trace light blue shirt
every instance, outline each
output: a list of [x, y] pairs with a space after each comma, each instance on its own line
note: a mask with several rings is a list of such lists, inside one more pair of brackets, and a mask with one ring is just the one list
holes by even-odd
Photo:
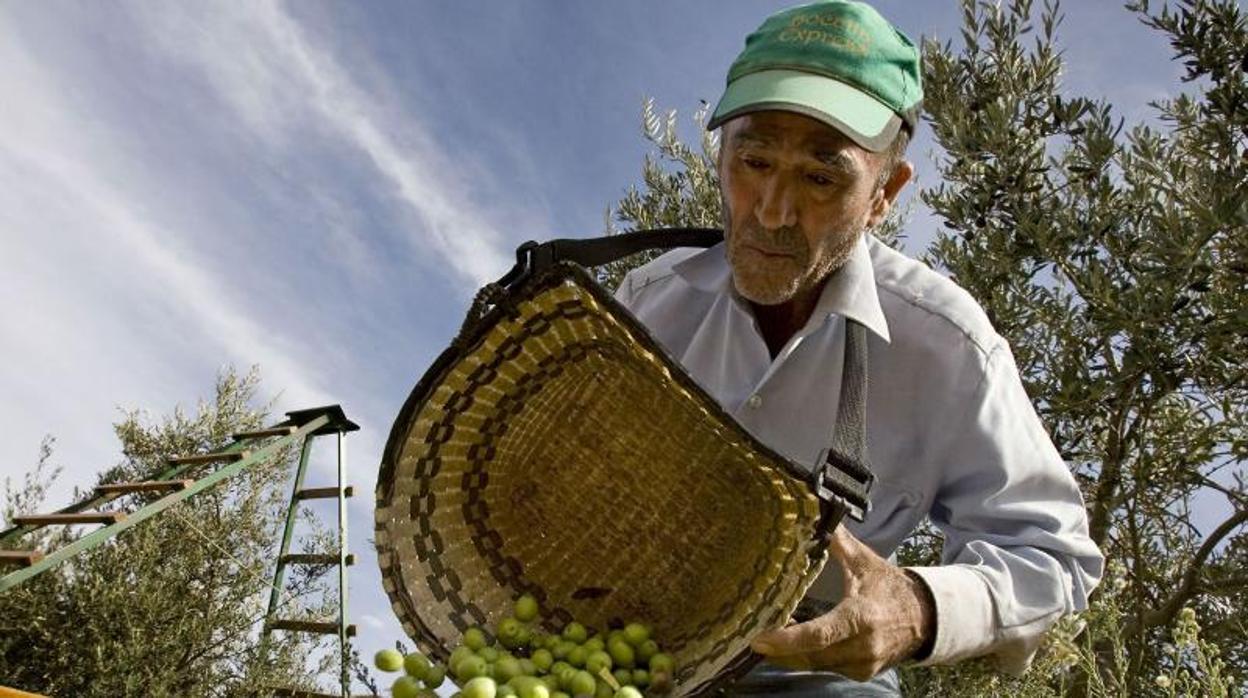
[[[945, 535], [941, 567], [913, 568], [929, 586], [936, 601], [937, 635], [933, 652], [922, 664], [946, 663], [991, 653], [1002, 670], [1017, 674], [1027, 669], [1045, 630], [1063, 614], [1083, 609], [1102, 573], [1103, 557], [1088, 535], [1086, 513], [1079, 489], [1039, 420], [1025, 392], [1010, 349], [969, 294], [948, 279], [866, 235], [843, 268], [830, 278], [807, 324], [772, 359], [747, 302], [736, 293], [722, 244], [710, 249], [676, 249], [629, 273], [615, 294], [701, 386], [757, 438], [796, 462], [813, 469], [829, 444], [837, 410], [847, 316], [868, 328], [867, 438], [869, 459], [877, 478], [871, 491], [872, 510], [863, 524], [848, 522], [850, 531], [886, 558], [927, 516]], [[830, 602], [839, 598], [839, 568], [830, 563], [809, 593]]]

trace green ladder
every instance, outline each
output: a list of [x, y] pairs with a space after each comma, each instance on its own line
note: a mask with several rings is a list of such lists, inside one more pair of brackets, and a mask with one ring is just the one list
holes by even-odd
[[[345, 434], [359, 428], [344, 417], [339, 410], [340, 421], [332, 422], [311, 433], [304, 441], [293, 485], [270, 593], [270, 598], [260, 642], [261, 657], [265, 656], [270, 634], [275, 630], [339, 635], [341, 697], [348, 698], [350, 686], [348, 638], [356, 635], [356, 626], [347, 623], [348, 584], [346, 568], [355, 563], [355, 556], [347, 552], [347, 518], [346, 499], [354, 495], [354, 488], [345, 484], [346, 457]], [[287, 565], [337, 565], [339, 574], [339, 601], [337, 622], [277, 618]], [[318, 499], [337, 499], [338, 544], [335, 552], [295, 554], [289, 552], [300, 503]], [[337, 487], [304, 488], [304, 484], [313, 436], [337, 434]], [[315, 696], [319, 694], [277, 689], [278, 695]]]
[[[342, 696], [349, 695], [349, 657], [347, 638], [355, 635], [355, 626], [347, 624], [347, 592], [346, 567], [354, 563], [354, 556], [347, 553], [346, 499], [353, 495], [353, 488], [345, 484], [345, 434], [360, 428], [346, 417], [340, 406], [334, 405], [288, 412], [285, 421], [263, 430], [233, 434], [234, 443], [216, 452], [169, 458], [166, 468], [149, 480], [105, 484], [95, 488], [93, 496], [52, 513], [15, 515], [10, 528], [0, 532], [0, 547], [9, 548], [25, 534], [50, 526], [102, 524], [101, 528], [55, 551], [0, 549], [0, 568], [17, 567], [0, 577], [0, 593], [15, 587], [79, 553], [105, 543], [109, 539], [244, 470], [279, 455], [287, 447], [302, 439], [300, 460], [288, 509], [261, 639], [261, 653], [266, 649], [269, 634], [275, 630], [332, 634], [339, 636]], [[276, 618], [286, 566], [302, 564], [336, 564], [339, 569], [339, 612], [335, 623]], [[336, 498], [338, 502], [338, 551], [311, 555], [289, 553], [299, 503], [306, 500]], [[337, 487], [304, 489], [303, 483], [314, 437], [337, 434]], [[139, 492], [169, 492], [164, 496], [131, 512], [101, 508], [121, 496]], [[217, 462], [224, 465], [197, 479], [185, 477], [192, 468]]]

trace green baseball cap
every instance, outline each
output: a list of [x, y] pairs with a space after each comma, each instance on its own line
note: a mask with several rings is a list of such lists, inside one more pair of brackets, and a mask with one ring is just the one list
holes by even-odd
[[797, 112], [829, 124], [867, 150], [879, 152], [887, 148], [904, 122], [913, 130], [917, 124], [922, 98], [920, 56], [913, 42], [866, 3], [840, 0], [826, 0], [787, 9], [768, 17], [758, 29], [747, 37], [745, 46], [728, 71], [727, 86], [706, 128], [714, 129], [736, 116], [760, 110], [783, 110]]

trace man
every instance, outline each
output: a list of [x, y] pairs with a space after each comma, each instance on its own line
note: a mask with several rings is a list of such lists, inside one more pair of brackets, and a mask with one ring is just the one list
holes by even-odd
[[[864, 3], [827, 1], [779, 12], [748, 37], [708, 127], [722, 127], [718, 164], [726, 242], [707, 250], [675, 250], [628, 274], [616, 295], [743, 426], [781, 453], [813, 469], [828, 446], [839, 394], [847, 317], [868, 328], [867, 436], [869, 460], [876, 476], [867, 521], [839, 527], [830, 546], [831, 562], [807, 596], [832, 610], [809, 621], [759, 635], [752, 647], [768, 659], [736, 686], [736, 693], [826, 696], [899, 694], [894, 666], [908, 660], [931, 665], [991, 654], [1005, 672], [1020, 673], [1028, 666], [1044, 631], [1063, 614], [1083, 609], [1102, 572], [1103, 557], [1089, 538], [1081, 494], [1025, 395], [1010, 349], [969, 295], [952, 282], [864, 234], [882, 221], [914, 171], [901, 155], [917, 123], [921, 96], [919, 55], [912, 42]], [[926, 516], [945, 534], [942, 566], [902, 569], [886, 559]]]

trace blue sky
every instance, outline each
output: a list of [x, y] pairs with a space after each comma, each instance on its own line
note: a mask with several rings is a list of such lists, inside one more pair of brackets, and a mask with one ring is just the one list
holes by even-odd
[[[429, 363], [450, 341], [478, 285], [505, 272], [515, 246], [530, 238], [591, 236], [602, 231], [604, 211], [638, 181], [645, 144], [638, 119], [644, 97], [680, 111], [687, 139], [697, 138], [689, 116], [702, 100], [714, 102], [743, 37], [782, 3], [715, 0], [617, 3], [257, 2], [0, 2], [0, 359], [0, 475], [18, 480], [34, 463], [44, 434], [57, 436], [56, 461], [67, 468], [49, 505], [58, 506], [120, 456], [111, 429], [121, 407], [141, 407], [158, 416], [208, 394], [221, 367], [261, 365], [265, 391], [284, 410], [338, 402], [364, 428], [350, 439], [351, 480], [363, 494], [350, 504], [351, 545], [362, 560], [351, 571], [353, 610], [366, 654], [402, 636], [383, 594], [370, 547], [372, 492], [382, 445], [401, 403]], [[1110, 0], [1068, 3], [1062, 38], [1069, 59], [1065, 82], [1074, 93], [1107, 95], [1130, 121], [1150, 117], [1146, 102], [1174, 92], [1179, 71], [1163, 42]], [[912, 36], [957, 37], [956, 3], [891, 0], [877, 5]], [[930, 240], [938, 223], [919, 210], [907, 235], [912, 253]], [[922, 184], [934, 183], [925, 131], [913, 148]], [[318, 459], [317, 477], [329, 478], [329, 459]]]

